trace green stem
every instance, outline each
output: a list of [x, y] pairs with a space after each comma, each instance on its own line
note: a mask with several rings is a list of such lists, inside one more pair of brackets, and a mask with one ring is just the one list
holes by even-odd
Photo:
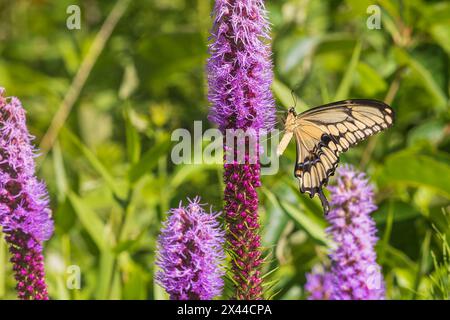
[[0, 235], [0, 298], [4, 298], [6, 291], [5, 285], [6, 265], [6, 244], [2, 235]]

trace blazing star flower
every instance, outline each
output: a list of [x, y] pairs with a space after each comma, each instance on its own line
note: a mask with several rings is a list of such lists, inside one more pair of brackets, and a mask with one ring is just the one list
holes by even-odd
[[161, 269], [156, 276], [158, 283], [164, 287], [172, 300], [209, 300], [221, 294], [223, 286], [222, 277], [224, 273], [222, 266], [224, 258], [223, 246], [224, 240], [224, 235], [217, 220], [220, 213], [206, 213], [197, 197], [184, 208], [181, 203], [178, 208], [170, 210], [168, 219], [164, 224], [158, 242], [157, 264]]
[[5, 97], [5, 90], [0, 87], [0, 224], [5, 234], [5, 239], [9, 245], [17, 285], [18, 297], [22, 299], [48, 299], [47, 289], [44, 277], [44, 265], [42, 251], [42, 243], [50, 238], [53, 232], [53, 222], [51, 218], [51, 212], [48, 205], [48, 197], [45, 184], [37, 180], [35, 176], [34, 159], [34, 150], [31, 144], [32, 138], [29, 134], [26, 125], [25, 112], [19, 100], [14, 97], [9, 98]]
[[[228, 234], [229, 251], [232, 256], [231, 269], [235, 286], [234, 299], [259, 299], [263, 296], [260, 269], [261, 261], [257, 188], [261, 185], [259, 156], [260, 149], [258, 140], [261, 130], [270, 131], [274, 125], [275, 113], [274, 103], [270, 88], [272, 79], [272, 65], [270, 57], [271, 53], [269, 43], [269, 29], [263, 0], [216, 0], [214, 11], [214, 23], [212, 31], [212, 42], [209, 48], [211, 56], [208, 61], [209, 100], [212, 106], [209, 119], [218, 125], [224, 134], [230, 130], [241, 129], [247, 133], [247, 139], [239, 146], [229, 146], [235, 141], [225, 141], [224, 153], [225, 157], [224, 172], [225, 189], [224, 194], [224, 208]], [[245, 150], [242, 145], [250, 145], [251, 150]], [[252, 139], [256, 140], [255, 144], [247, 143]]]
[[380, 266], [376, 263], [376, 253], [374, 249], [377, 240], [375, 223], [370, 214], [377, 208], [374, 203], [372, 186], [368, 182], [363, 173], [359, 173], [348, 167], [342, 167], [338, 172], [339, 176], [337, 186], [330, 187], [332, 209], [327, 217], [331, 225], [327, 230], [336, 244], [336, 248], [332, 251], [330, 256], [332, 263], [331, 272], [333, 276], [334, 289], [331, 299], [338, 300], [374, 300], [385, 299], [384, 284]]
[[332, 269], [328, 272], [322, 272], [318, 269], [314, 269], [312, 274], [307, 275], [307, 281], [305, 288], [310, 294], [310, 299], [315, 300], [325, 299], [336, 300], [380, 300], [385, 298], [385, 288], [380, 266], [376, 263], [376, 254], [374, 248], [377, 240], [375, 223], [370, 215], [376, 208], [373, 199], [373, 188], [368, 182], [363, 173], [358, 173], [352, 167], [344, 166], [338, 170], [338, 185], [330, 187], [332, 209], [327, 216], [330, 226], [326, 231], [335, 243], [335, 247], [330, 254]]
[[323, 271], [320, 266], [315, 266], [312, 271], [312, 272], [306, 275], [306, 279], [307, 281], [305, 285], [305, 289], [309, 294], [308, 300], [330, 300], [333, 292], [333, 279], [332, 275], [328, 272]]

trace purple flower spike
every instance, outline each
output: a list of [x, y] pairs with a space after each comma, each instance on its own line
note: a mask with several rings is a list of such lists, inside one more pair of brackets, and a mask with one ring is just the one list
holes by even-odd
[[309, 294], [308, 300], [330, 300], [333, 290], [333, 278], [331, 274], [327, 272], [324, 272], [320, 266], [315, 266], [312, 271], [312, 273], [306, 275], [306, 281], [305, 289]]
[[310, 294], [310, 299], [315, 300], [325, 299], [334, 300], [381, 300], [385, 298], [385, 288], [380, 266], [376, 263], [376, 254], [374, 248], [377, 240], [375, 223], [370, 215], [376, 208], [373, 199], [373, 188], [368, 182], [363, 173], [358, 173], [351, 167], [345, 166], [338, 169], [338, 181], [337, 186], [328, 187], [331, 191], [331, 201], [332, 209], [327, 216], [330, 226], [327, 231], [336, 245], [330, 254], [331, 262], [331, 271], [323, 273], [316, 267], [311, 274], [307, 275], [307, 281], [305, 288]]
[[269, 43], [269, 25], [266, 19], [266, 14], [263, 0], [216, 0], [214, 12], [215, 18], [212, 33], [212, 42], [209, 49], [211, 56], [208, 62], [209, 98], [212, 105], [209, 119], [219, 125], [220, 129], [264, 129], [269, 130], [273, 127], [275, 119], [274, 102], [270, 88], [272, 80], [272, 63], [270, 58], [271, 54]]
[[375, 223], [370, 215], [376, 208], [373, 198], [373, 189], [363, 174], [355, 171], [350, 167], [341, 167], [338, 172], [338, 186], [330, 187], [332, 208], [327, 218], [331, 225], [327, 230], [338, 247], [330, 255], [332, 262], [331, 272], [333, 275], [334, 291], [331, 299], [340, 300], [375, 300], [384, 299], [385, 295], [384, 284], [380, 266], [376, 263], [376, 254], [374, 248], [377, 240]]
[[35, 176], [34, 159], [34, 150], [31, 143], [32, 139], [27, 130], [25, 112], [19, 100], [14, 97], [9, 98], [5, 97], [5, 90], [0, 87], [0, 224], [2, 228], [12, 256], [11, 260], [17, 283], [16, 287], [19, 299], [48, 299], [47, 290], [44, 277], [44, 265], [42, 251], [42, 243], [50, 238], [53, 232], [53, 224], [48, 202], [48, 197], [45, 184], [37, 180]]
[[[210, 112], [209, 119], [218, 125], [224, 134], [236, 129], [242, 129], [247, 135], [244, 145], [247, 143], [250, 147], [234, 146], [230, 147], [231, 141], [224, 141], [224, 152], [225, 156], [224, 175], [225, 190], [224, 195], [225, 206], [224, 208], [227, 227], [228, 250], [231, 256], [231, 273], [235, 287], [233, 298], [250, 300], [263, 298], [262, 281], [260, 267], [262, 262], [260, 244], [257, 188], [261, 186], [259, 157], [260, 152], [258, 140], [262, 130], [269, 131], [273, 128], [275, 117], [274, 102], [270, 88], [272, 80], [272, 68], [269, 33], [270, 31], [263, 0], [216, 0], [214, 11], [214, 24], [212, 30], [212, 42], [209, 48], [211, 56], [208, 61], [209, 100], [212, 106]], [[243, 161], [228, 161], [231, 159], [243, 159]], [[248, 143], [252, 138], [256, 143]]]
[[223, 286], [222, 277], [224, 273], [223, 267], [224, 255], [223, 249], [224, 235], [217, 220], [220, 213], [206, 213], [197, 197], [185, 207], [180, 206], [170, 211], [168, 219], [164, 224], [158, 242], [157, 264], [161, 269], [156, 276], [158, 283], [164, 287], [172, 300], [210, 300], [221, 294]]

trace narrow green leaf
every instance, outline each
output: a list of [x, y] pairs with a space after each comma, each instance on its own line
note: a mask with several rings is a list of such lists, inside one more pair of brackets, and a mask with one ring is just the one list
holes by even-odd
[[60, 146], [59, 141], [56, 141], [53, 150], [52, 155], [53, 159], [57, 190], [58, 202], [62, 203], [65, 199], [68, 187], [67, 176], [65, 170], [64, 163]]
[[298, 226], [307, 232], [310, 236], [321, 244], [329, 246], [329, 240], [326, 235], [324, 228], [317, 223], [309, 217], [301, 210], [287, 202], [280, 202], [281, 206], [285, 211], [294, 221]]
[[365, 95], [369, 96], [373, 96], [380, 92], [386, 91], [387, 85], [384, 80], [377, 70], [376, 70], [369, 65], [360, 61], [357, 66], [358, 80], [358, 87], [362, 89]]
[[111, 284], [114, 267], [115, 259], [115, 255], [109, 250], [102, 250], [100, 256], [100, 265], [98, 269], [98, 283], [96, 293], [96, 300], [104, 300], [109, 299], [109, 291]]
[[267, 223], [264, 229], [264, 235], [263, 242], [264, 240], [264, 245], [269, 246], [273, 245], [274, 243], [278, 243], [280, 237], [286, 225], [288, 218], [281, 207], [274, 193], [263, 185], [262, 190], [267, 199], [269, 200], [265, 207], [269, 215], [267, 219]]
[[409, 270], [409, 271], [416, 270], [417, 266], [417, 264], [409, 258], [406, 254], [390, 245], [386, 245], [386, 264], [392, 267], [393, 268], [405, 268]]
[[436, 99], [436, 103], [430, 104], [439, 110], [444, 110], [447, 106], [447, 101], [446, 96], [440, 87], [435, 81], [432, 73], [426, 68], [417, 60], [412, 57], [404, 50], [395, 46], [395, 54], [399, 62], [406, 64], [419, 76], [420, 82], [429, 93]]
[[353, 51], [351, 59], [348, 67], [347, 68], [343, 78], [339, 86], [334, 98], [335, 101], [342, 100], [348, 98], [349, 93], [351, 88], [360, 57], [362, 47], [361, 42], [358, 41]]
[[95, 155], [88, 147], [86, 147], [69, 129], [65, 128], [63, 130], [65, 134], [85, 157], [91, 165], [102, 177], [105, 181], [108, 186], [111, 190], [116, 196], [120, 195], [120, 192], [115, 181], [113, 177], [110, 173]]
[[428, 266], [428, 258], [430, 251], [431, 230], [427, 230], [424, 239], [422, 243], [420, 257], [420, 261], [418, 261], [417, 271], [414, 283], [413, 292], [411, 298], [413, 300], [417, 299], [417, 295], [419, 288], [420, 283], [422, 278], [425, 274]]
[[200, 164], [190, 165], [179, 165], [176, 171], [171, 178], [169, 184], [170, 188], [175, 189], [183, 183], [187, 181], [196, 174], [201, 172], [205, 172], [207, 170], [217, 170], [221, 168], [221, 164]]
[[308, 109], [307, 105], [298, 96], [294, 94], [294, 98], [292, 94], [292, 89], [289, 88], [283, 83], [279, 80], [275, 78], [272, 85], [272, 89], [275, 95], [280, 101], [285, 108], [287, 109], [294, 106], [296, 101], [296, 104], [297, 102], [296, 108], [299, 113]]
[[129, 173], [129, 178], [130, 182], [134, 184], [138, 181], [140, 177], [146, 174], [156, 166], [158, 162], [161, 157], [166, 156], [171, 147], [171, 143], [168, 137], [164, 137], [159, 141], [151, 148], [145, 152], [137, 163], [130, 168]]
[[450, 18], [446, 23], [438, 24], [433, 25], [430, 30], [430, 32], [433, 37], [438, 44], [450, 55]]
[[287, 73], [292, 72], [293, 68], [300, 64], [303, 59], [308, 56], [312, 55], [317, 46], [319, 45], [321, 40], [322, 40], [320, 36], [311, 36], [309, 37], [304, 37], [300, 38], [292, 44], [283, 59], [280, 59], [280, 64], [279, 68], [283, 73]]
[[135, 164], [139, 161], [141, 150], [141, 146], [139, 137], [139, 133], [131, 121], [130, 114], [131, 110], [129, 106], [127, 106], [124, 111], [123, 114], [125, 120], [126, 138], [127, 146], [126, 144], [128, 156], [130, 163]]
[[96, 213], [88, 206], [84, 204], [82, 199], [72, 191], [68, 191], [68, 196], [69, 200], [81, 223], [89, 235], [100, 250], [106, 249], [105, 234], [105, 226], [103, 222]]
[[126, 100], [127, 99], [135, 92], [139, 85], [139, 80], [137, 71], [135, 66], [133, 62], [129, 61], [125, 66], [123, 79], [119, 90], [119, 96], [122, 100]]

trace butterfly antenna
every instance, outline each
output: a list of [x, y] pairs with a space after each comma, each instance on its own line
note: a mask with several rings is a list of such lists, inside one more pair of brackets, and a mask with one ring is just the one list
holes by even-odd
[[297, 104], [297, 97], [296, 97], [294, 89], [291, 90], [291, 95], [294, 102], [294, 106], [293, 107], [295, 108]]
[[264, 140], [260, 141], [260, 143], [265, 142], [273, 137], [275, 137], [279, 135], [285, 131], [286, 130], [280, 130], [282, 131], [278, 131], [276, 134], [272, 135]]

